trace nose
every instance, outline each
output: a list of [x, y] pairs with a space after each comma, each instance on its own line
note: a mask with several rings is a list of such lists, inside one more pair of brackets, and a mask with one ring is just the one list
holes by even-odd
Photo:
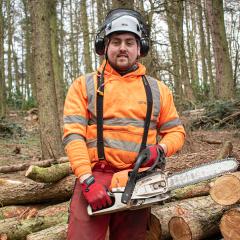
[[124, 41], [122, 41], [120, 45], [120, 49], [119, 47], [120, 51], [126, 51], [126, 45]]

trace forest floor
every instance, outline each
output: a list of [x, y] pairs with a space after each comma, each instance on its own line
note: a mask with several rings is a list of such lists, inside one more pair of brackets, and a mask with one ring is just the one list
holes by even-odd
[[[231, 141], [233, 148], [231, 156], [240, 160], [240, 136], [239, 129], [209, 130], [200, 130], [189, 131], [188, 129], [186, 140], [183, 149], [173, 156], [167, 159], [167, 163], [166, 170], [170, 172], [181, 170], [187, 166], [191, 167], [206, 162], [217, 159], [217, 157], [223, 146], [226, 141]], [[11, 115], [4, 120], [16, 130], [12, 136], [6, 135], [0, 133], [0, 166], [40, 161], [41, 159], [40, 143], [38, 131], [38, 122], [35, 120], [28, 121], [26, 117], [28, 115], [21, 113], [16, 113]], [[220, 235], [210, 239], [213, 240], [222, 239], [221, 235]], [[210, 144], [209, 142], [215, 142], [214, 144]], [[186, 124], [186, 120], [184, 120], [184, 124]]]
[[[190, 167], [199, 163], [207, 162], [216, 159], [225, 141], [231, 141], [233, 145], [233, 156], [240, 160], [240, 136], [239, 129], [225, 129], [223, 130], [197, 130], [188, 132], [184, 146], [182, 150], [168, 159], [170, 164], [168, 170], [171, 170], [175, 163], [180, 167], [182, 162], [185, 167], [188, 162]], [[30, 161], [33, 162], [41, 160], [41, 155], [37, 121], [33, 120], [32, 121], [26, 120], [26, 116], [23, 114], [16, 113], [9, 116], [6, 121], [18, 129], [17, 133], [13, 134], [13, 136], [0, 136], [0, 165], [7, 165], [23, 163]], [[211, 144], [207, 142], [215, 142], [215, 144]]]

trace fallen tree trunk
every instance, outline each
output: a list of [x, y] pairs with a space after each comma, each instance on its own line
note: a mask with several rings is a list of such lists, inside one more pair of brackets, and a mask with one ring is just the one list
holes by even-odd
[[33, 215], [34, 213], [35, 212], [44, 207], [43, 205], [33, 205], [31, 206], [17, 205], [15, 206], [11, 206], [1, 207], [0, 210], [0, 220], [6, 219], [9, 218], [17, 217], [28, 216], [28, 217]]
[[72, 195], [75, 180], [75, 176], [73, 175], [68, 176], [59, 181], [55, 183], [50, 184], [38, 183], [31, 180], [23, 176], [14, 176], [14, 180], [12, 180], [13, 176], [7, 176], [5, 175], [0, 178], [0, 186], [1, 184], [0, 193], [0, 201], [2, 206], [20, 204], [36, 203], [51, 202], [59, 202], [69, 200]]
[[65, 240], [67, 237], [67, 231], [68, 225], [65, 223], [61, 224], [59, 224], [55, 226], [39, 231], [38, 232], [27, 235], [27, 236], [26, 240], [43, 240], [41, 239], [48, 240]]
[[0, 173], [8, 173], [20, 171], [23, 171], [27, 169], [32, 165], [42, 167], [48, 167], [52, 165], [53, 164], [68, 162], [68, 158], [66, 157], [62, 157], [62, 158], [55, 160], [57, 159], [50, 159], [41, 161], [25, 163], [23, 164], [19, 164], [7, 166], [0, 166]]
[[193, 240], [208, 239], [213, 236], [219, 233], [219, 229], [218, 225], [224, 210], [230, 209], [228, 206], [224, 206], [217, 204], [212, 200], [210, 196], [201, 197], [184, 200], [180, 202], [176, 203], [175, 209], [174, 211], [176, 216], [172, 216], [170, 220], [168, 225], [170, 234], [172, 238], [177, 240], [181, 239], [186, 240]]
[[225, 240], [239, 240], [240, 238], [240, 206], [239, 206], [236, 208], [230, 209], [229, 211], [225, 212], [221, 219], [220, 224], [220, 229], [223, 236]]
[[62, 223], [67, 223], [68, 213], [67, 208], [68, 210], [69, 202], [65, 202], [60, 204], [48, 207], [44, 209], [38, 211], [35, 215], [30, 217], [31, 218], [13, 218], [5, 220], [1, 220], [0, 223], [0, 238], [6, 235], [8, 240], [21, 240], [26, 239], [26, 236], [30, 233], [39, 231], [53, 226]]
[[220, 177], [216, 179], [214, 183], [211, 184], [210, 195], [215, 202], [222, 205], [231, 205], [236, 203], [240, 201], [240, 172], [235, 172], [233, 173], [227, 174]]
[[50, 183], [56, 182], [65, 177], [71, 174], [72, 172], [70, 165], [67, 161], [66, 163], [52, 165], [52, 166], [45, 168], [40, 167], [36, 166], [30, 166], [25, 175], [27, 177], [37, 182]]

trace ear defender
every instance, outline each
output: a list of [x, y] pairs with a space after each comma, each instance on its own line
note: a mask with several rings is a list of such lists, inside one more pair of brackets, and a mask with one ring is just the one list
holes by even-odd
[[102, 35], [101, 37], [99, 32], [96, 36], [95, 41], [95, 50], [97, 54], [101, 56], [104, 55], [105, 47], [105, 41], [103, 36]]
[[[95, 39], [95, 50], [97, 54], [101, 56], [105, 54], [105, 36], [106, 36], [114, 32], [131, 32], [135, 34], [139, 37], [140, 41], [140, 57], [143, 57], [147, 55], [150, 47], [149, 46], [149, 39], [148, 35], [149, 35], [147, 30], [146, 25], [140, 13], [131, 9], [118, 8], [118, 9], [111, 10], [107, 15], [104, 23], [98, 32]], [[123, 18], [125, 22], [121, 22], [122, 20]], [[111, 28], [107, 28], [107, 26], [111, 26]]]
[[140, 57], [144, 57], [148, 54], [149, 48], [149, 40], [148, 38], [144, 38], [144, 37], [140, 39]]

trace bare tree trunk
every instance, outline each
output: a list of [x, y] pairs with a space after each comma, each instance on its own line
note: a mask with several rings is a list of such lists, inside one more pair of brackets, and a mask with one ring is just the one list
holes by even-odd
[[[195, 42], [196, 32], [196, 17], [195, 4], [190, 1], [186, 1], [185, 4], [185, 9], [186, 15], [185, 13], [186, 18], [187, 38], [187, 43], [189, 55], [189, 59], [188, 64], [190, 67], [190, 79], [191, 83], [194, 93], [195, 96], [198, 96], [200, 88], [199, 87], [198, 64], [197, 66], [196, 62], [198, 62], [198, 58], [196, 53], [197, 51], [197, 46]], [[190, 25], [189, 23], [190, 20]]]
[[85, 0], [81, 0], [81, 18], [81, 23], [83, 35], [83, 48], [84, 64], [85, 72], [88, 73], [93, 71], [92, 66], [92, 59], [90, 49], [90, 45], [89, 28], [87, 12], [87, 1]]
[[203, 86], [203, 90], [204, 96], [206, 96], [207, 97], [209, 92], [207, 78], [207, 74], [206, 57], [206, 48], [205, 35], [203, 27], [203, 15], [202, 17], [203, 10], [201, 0], [200, 1], [196, 1], [198, 18], [198, 23], [200, 38], [200, 51], [201, 55], [202, 71]]
[[175, 11], [174, 7], [169, 1], [165, 1], [165, 8], [167, 16], [167, 20], [169, 39], [171, 47], [171, 54], [173, 69], [174, 86], [175, 92], [177, 99], [181, 101], [183, 98], [183, 92], [182, 83], [180, 79], [179, 55], [179, 51], [177, 43], [176, 31], [175, 26], [174, 19], [173, 15]]
[[37, 86], [37, 95], [39, 110], [40, 134], [41, 139], [42, 157], [43, 159], [50, 158], [57, 158], [63, 155], [63, 148], [62, 146], [60, 125], [58, 120], [57, 103], [53, 71], [52, 62], [51, 47], [50, 32], [49, 9], [50, 8], [48, 0], [29, 0], [30, 10], [33, 27], [33, 40], [34, 62], [34, 69], [35, 79]]
[[134, 1], [135, 0], [112, 0], [112, 8], [128, 8], [133, 9]]
[[206, 5], [209, 23], [212, 39], [216, 69], [216, 96], [220, 99], [230, 99], [234, 97], [234, 93], [233, 84], [234, 86], [233, 78], [233, 74], [232, 67], [229, 55], [229, 51], [224, 23], [223, 0], [214, 1], [212, 0], [206, 0]]
[[29, 5], [27, 4], [27, 0], [22, 0], [24, 8], [25, 22], [24, 34], [25, 38], [25, 45], [26, 53], [25, 60], [26, 82], [30, 84], [31, 86], [32, 95], [34, 100], [38, 99], [37, 98], [36, 82], [34, 80], [34, 75], [33, 62], [32, 43], [32, 37], [31, 33], [32, 31], [32, 27], [30, 22], [29, 11]]
[[195, 99], [190, 81], [188, 70], [188, 65], [186, 59], [184, 42], [183, 25], [183, 1], [179, 0], [175, 2], [175, 9], [176, 13], [175, 18], [176, 30], [178, 47], [179, 51], [179, 59], [181, 75], [181, 78], [183, 82], [184, 86], [184, 92], [185, 100], [190, 101], [190, 102], [194, 100], [196, 100]]
[[207, 62], [208, 73], [208, 77], [210, 84], [210, 91], [209, 95], [210, 99], [214, 99], [216, 95], [216, 88], [213, 76], [212, 62], [211, 57], [211, 45], [209, 24], [207, 23], [209, 22], [207, 14], [205, 8], [206, 10], [206, 4], [204, 0], [204, 13], [206, 25], [207, 42], [206, 44], [207, 50], [206, 54]]
[[73, 13], [72, 0], [70, 0], [70, 44], [71, 54], [70, 52], [71, 58], [71, 76], [75, 79], [77, 77], [78, 73], [77, 59], [76, 52], [77, 52], [75, 44], [76, 34], [74, 34], [74, 26], [73, 18], [74, 14]]
[[0, 118], [5, 116], [6, 114], [6, 94], [5, 77], [4, 58], [4, 20], [2, 8], [3, 6], [3, 0], [0, 0]]
[[13, 85], [12, 68], [12, 39], [13, 35], [12, 22], [11, 5], [11, 1], [9, 0], [6, 1], [7, 5], [7, 28], [8, 26], [7, 33], [7, 43], [8, 47], [7, 54], [7, 64], [8, 82], [7, 95], [9, 100], [12, 100], [12, 91]]
[[50, 3], [50, 20], [51, 40], [52, 60], [54, 79], [56, 93], [57, 101], [57, 105], [59, 118], [59, 122], [62, 129], [63, 123], [63, 114], [64, 98], [65, 100], [64, 93], [64, 84], [63, 77], [61, 69], [61, 64], [60, 60], [58, 44], [59, 44], [58, 37], [57, 21], [56, 6], [56, 0], [51, 0]]

